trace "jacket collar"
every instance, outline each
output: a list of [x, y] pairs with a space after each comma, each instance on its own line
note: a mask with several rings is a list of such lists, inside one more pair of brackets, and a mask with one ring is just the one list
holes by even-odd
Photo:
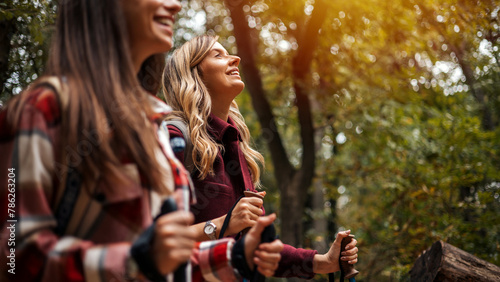
[[220, 142], [227, 141], [237, 141], [235, 140], [243, 141], [234, 121], [229, 117], [227, 122], [219, 118], [213, 114], [210, 114], [208, 121], [208, 126], [209, 124], [208, 130], [211, 135], [216, 139], [214, 140]]
[[160, 119], [161, 119], [168, 114], [172, 112], [172, 108], [159, 98], [151, 94], [147, 96], [148, 101], [154, 113], [154, 114], [150, 119], [154, 121]]

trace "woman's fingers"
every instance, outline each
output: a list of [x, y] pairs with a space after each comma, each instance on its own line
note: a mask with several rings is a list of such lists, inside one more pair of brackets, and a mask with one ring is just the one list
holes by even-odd
[[272, 262], [274, 263], [266, 262], [262, 262], [259, 258], [255, 257], [254, 260], [254, 264], [256, 265], [257, 271], [258, 271], [263, 275], [267, 277], [273, 276], [275, 274], [274, 273], [278, 267], [278, 262]]
[[263, 212], [261, 208], [263, 203], [262, 199], [256, 198], [242, 198], [239, 202], [243, 201], [241, 204], [239, 212], [243, 215], [253, 219], [257, 219], [255, 218], [261, 216]]
[[164, 224], [173, 223], [181, 224], [187, 226], [191, 225], [194, 221], [194, 217], [190, 212], [184, 211], [176, 211], [160, 216], [157, 220], [155, 225], [160, 226]]
[[165, 237], [160, 240], [162, 240], [160, 244], [161, 248], [168, 250], [173, 249], [171, 250], [192, 249], [194, 246], [195, 242], [193, 239], [184, 237], [181, 235], [172, 235], [174, 236]]
[[272, 276], [277, 268], [281, 257], [280, 253], [283, 249], [283, 244], [280, 240], [276, 240], [270, 243], [263, 243], [259, 245], [257, 250], [254, 253], [254, 263], [256, 266], [258, 271], [262, 274], [266, 276]]
[[346, 250], [349, 250], [355, 248], [357, 244], [357, 240], [353, 238], [352, 237], [350, 244], [349, 242], [346, 246]]
[[258, 251], [271, 253], [276, 252], [280, 252], [283, 250], [284, 246], [284, 244], [278, 239], [268, 243], [263, 243], [259, 245], [258, 250]]
[[268, 252], [256, 250], [254, 254], [255, 254], [255, 257], [266, 263], [270, 263], [279, 262], [279, 261], [281, 257], [280, 252]]
[[346, 245], [346, 250], [341, 250], [341, 260], [347, 261], [352, 264], [356, 263], [358, 255], [357, 256], [358, 250], [359, 249], [355, 246], [357, 245], [357, 240], [353, 238], [350, 243]]
[[245, 257], [248, 263], [250, 268], [254, 267], [253, 259], [255, 250], [256, 250], [260, 243], [261, 238], [261, 234], [265, 227], [271, 224], [276, 219], [276, 215], [274, 213], [267, 216], [260, 217], [257, 222], [248, 232], [244, 238], [245, 250]]
[[243, 230], [248, 227], [251, 227], [255, 225], [258, 219], [263, 213], [261, 207], [263, 203], [262, 199], [255, 197], [243, 197], [238, 203], [235, 207], [232, 213], [227, 233], [228, 235], [232, 235], [237, 233]]
[[237, 205], [244, 209], [252, 209], [254, 210], [261, 209], [261, 208], [263, 204], [263, 200], [259, 198], [255, 197], [245, 197], [241, 198]]
[[341, 260], [346, 261], [348, 261], [349, 264], [353, 264], [357, 263], [358, 254], [358, 249], [359, 248], [355, 247], [354, 248], [348, 251], [345, 251], [341, 253]]
[[253, 215], [260, 216], [263, 214], [263, 211], [261, 207], [258, 207], [253, 205], [249, 207], [249, 210]]
[[[350, 236], [349, 235], [351, 231], [349, 230], [345, 230], [347, 231], [338, 232], [333, 244], [340, 248], [342, 239], [348, 236]], [[353, 246], [351, 241], [351, 243], [347, 245], [349, 245]], [[354, 245], [355, 247], [355, 244]]]
[[342, 254], [344, 257], [344, 255], [348, 256], [356, 254], [358, 252], [358, 248], [354, 246], [353, 248], [350, 248], [346, 250], [341, 252], [341, 256]]
[[357, 261], [358, 255], [356, 254], [357, 255], [349, 256], [342, 256], [341, 259], [342, 261], [346, 261], [350, 264], [354, 264], [358, 262]]
[[162, 273], [168, 273], [173, 271], [181, 264], [189, 259], [194, 248], [196, 236], [196, 232], [188, 227], [193, 221], [193, 215], [188, 212], [181, 211], [177, 211], [159, 217], [155, 223], [154, 237], [152, 245], [152, 254], [159, 271]]

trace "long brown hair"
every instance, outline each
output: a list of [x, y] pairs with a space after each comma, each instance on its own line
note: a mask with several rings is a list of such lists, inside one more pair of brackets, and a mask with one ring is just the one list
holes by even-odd
[[[139, 170], [145, 177], [151, 187], [159, 192], [168, 193], [169, 185], [163, 181], [161, 169], [155, 156], [159, 149], [153, 128], [147, 118], [153, 115], [148, 99], [148, 94], [141, 86], [134, 71], [125, 20], [122, 10], [120, 0], [62, 0], [59, 6], [58, 18], [46, 72], [47, 75], [63, 78], [69, 90], [69, 102], [66, 116], [62, 122], [62, 138], [67, 146], [76, 151], [82, 142], [99, 143], [88, 152], [80, 155], [81, 161], [72, 164], [83, 174], [84, 179], [90, 182], [101, 176], [110, 175], [119, 178], [121, 162], [124, 153], [137, 164]], [[14, 122], [19, 119], [23, 98], [18, 98], [9, 105], [14, 108]], [[161, 71], [150, 73], [149, 79], [161, 81]]]
[[[184, 120], [189, 126], [191, 138], [193, 145], [193, 155], [188, 157], [193, 157], [193, 162], [200, 173], [199, 178], [203, 179], [210, 174], [214, 174], [213, 167], [218, 151], [225, 149], [211, 138], [208, 132], [208, 119], [212, 109], [212, 102], [208, 90], [203, 81], [203, 75], [199, 65], [208, 54], [212, 47], [217, 41], [217, 37], [203, 35], [192, 39], [177, 49], [167, 61], [163, 77], [163, 88], [166, 102], [174, 109], [172, 114]], [[251, 136], [236, 103], [233, 99], [228, 116], [235, 122], [237, 128], [243, 140], [239, 144], [251, 172], [253, 181], [255, 186], [260, 187], [260, 164], [264, 165], [264, 157], [250, 146]]]

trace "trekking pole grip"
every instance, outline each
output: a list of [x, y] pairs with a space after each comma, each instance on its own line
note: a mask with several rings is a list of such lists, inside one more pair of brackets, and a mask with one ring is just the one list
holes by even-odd
[[[341, 259], [340, 264], [341, 271], [344, 275], [343, 276], [347, 279], [349, 279], [355, 277], [359, 272], [358, 270], [354, 269], [353, 265], [348, 263], [348, 261], [342, 261]], [[349, 236], [342, 239], [341, 244], [341, 252], [345, 251], [346, 245], [350, 243], [354, 237], [354, 235], [349, 235]]]

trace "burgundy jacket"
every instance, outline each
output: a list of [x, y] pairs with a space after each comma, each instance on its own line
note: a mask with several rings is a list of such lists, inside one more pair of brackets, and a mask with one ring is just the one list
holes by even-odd
[[[215, 175], [209, 175], [203, 180], [198, 180], [198, 172], [195, 170], [192, 175], [197, 201], [195, 205], [191, 206], [191, 210], [195, 217], [195, 223], [204, 222], [227, 214], [238, 198], [243, 195], [244, 190], [256, 191], [252, 181], [251, 175], [243, 154], [238, 145], [241, 140], [241, 137], [234, 122], [230, 117], [227, 123], [212, 114], [208, 119], [209, 127], [209, 133], [216, 142], [223, 145], [225, 149], [223, 152], [219, 152], [214, 163], [214, 169]], [[298, 248], [286, 244], [281, 254], [282, 257], [278, 268], [275, 273], [275, 277], [297, 277], [307, 279], [313, 278], [313, 258], [317, 251]], [[182, 132], [174, 126], [170, 125], [168, 127], [171, 140], [177, 137], [183, 137]], [[183, 162], [184, 158], [183, 151], [176, 153], [176, 157]]]

